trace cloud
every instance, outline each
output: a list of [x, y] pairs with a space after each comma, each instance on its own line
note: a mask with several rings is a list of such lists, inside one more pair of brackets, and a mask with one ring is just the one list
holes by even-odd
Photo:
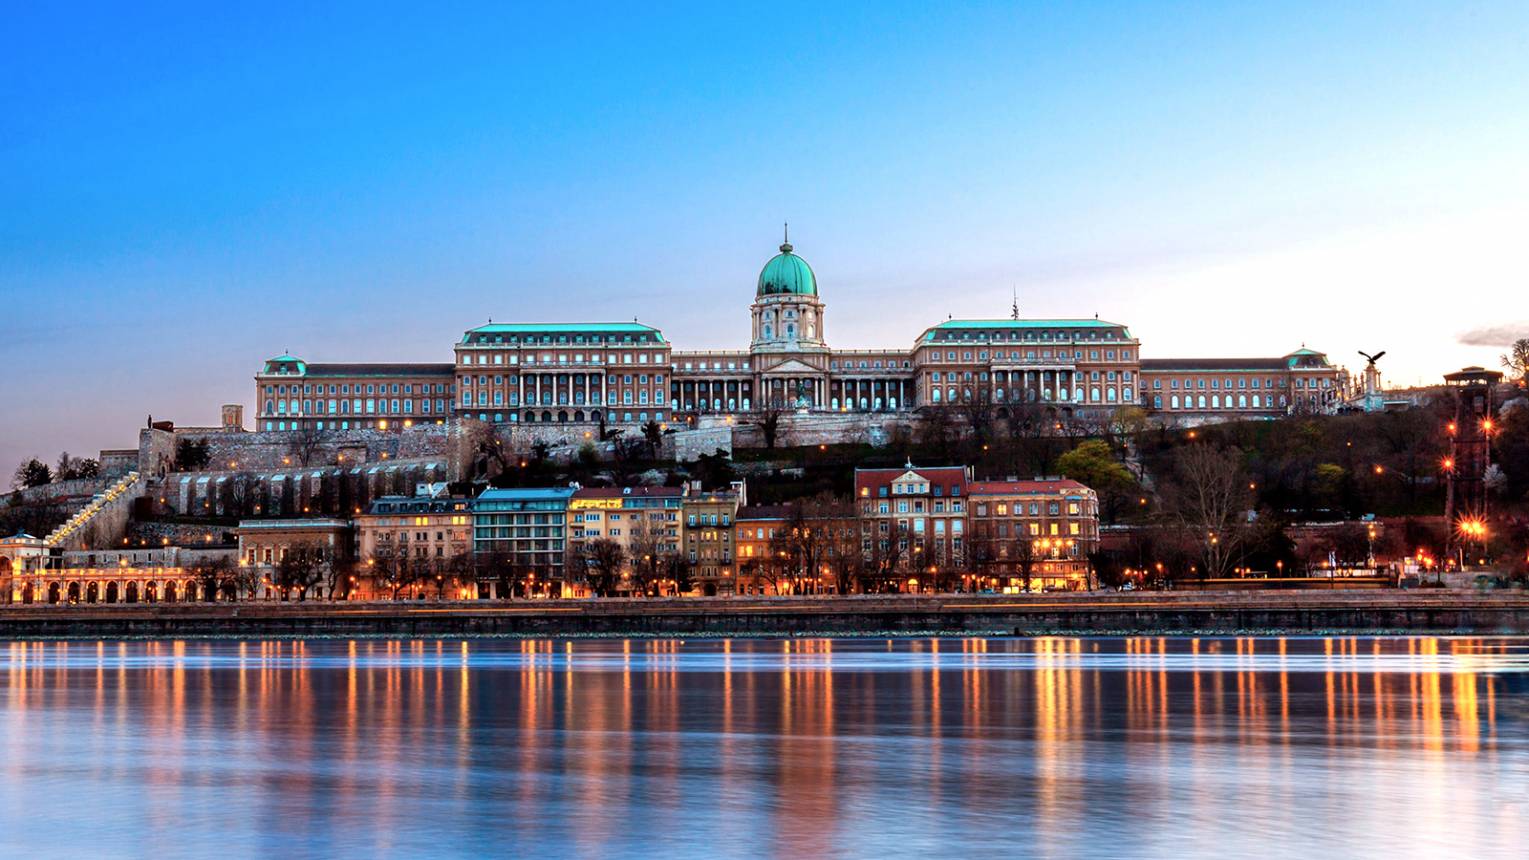
[[1501, 347], [1511, 346], [1516, 340], [1529, 337], [1529, 322], [1517, 322], [1474, 329], [1460, 333], [1456, 339], [1462, 345]]

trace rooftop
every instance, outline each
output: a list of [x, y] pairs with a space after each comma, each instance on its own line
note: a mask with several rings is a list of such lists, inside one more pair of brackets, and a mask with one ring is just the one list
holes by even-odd
[[1073, 479], [1043, 479], [1041, 480], [1026, 480], [976, 481], [968, 484], [968, 495], [1028, 494], [1051, 493], [1074, 491], [1086, 492], [1091, 488]]
[[793, 509], [791, 505], [757, 505], [741, 507], [735, 516], [735, 522], [771, 520], [785, 520], [791, 516]]
[[1140, 359], [1140, 371], [1147, 372], [1253, 371], [1260, 372], [1285, 370], [1288, 366], [1286, 358], [1275, 357], [1271, 358], [1200, 358]]
[[599, 498], [648, 497], [679, 497], [684, 495], [684, 488], [678, 487], [649, 486], [627, 487], [580, 488], [573, 495], [577, 498]]
[[449, 363], [332, 363], [330, 364], [308, 364], [306, 376], [311, 377], [374, 376], [431, 376], [442, 375], [451, 378], [454, 374], [454, 365]]
[[1125, 325], [1095, 318], [1079, 319], [952, 319], [928, 328], [920, 337], [920, 341], [933, 339], [935, 332], [973, 331], [1082, 329], [1099, 330], [1118, 330], [1122, 338], [1131, 339], [1131, 334]]
[[490, 323], [467, 330], [462, 341], [466, 343], [471, 335], [510, 335], [514, 336], [551, 334], [648, 335], [658, 342], [664, 342], [662, 332], [657, 328], [632, 321], [624, 322], [590, 323]]
[[488, 489], [477, 497], [477, 501], [511, 501], [534, 500], [567, 500], [575, 494], [575, 488], [569, 487], [538, 487], [536, 488], [520, 488]]

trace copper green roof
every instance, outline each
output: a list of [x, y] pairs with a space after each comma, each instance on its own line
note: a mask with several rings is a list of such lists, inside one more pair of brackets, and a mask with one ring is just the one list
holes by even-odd
[[787, 242], [780, 246], [780, 253], [767, 262], [759, 275], [757, 296], [778, 295], [802, 295], [817, 296], [818, 292], [815, 276], [809, 265], [801, 258], [793, 253], [793, 246]]
[[1125, 325], [1095, 318], [1082, 319], [951, 319], [927, 329], [919, 340], [931, 340], [936, 331], [987, 330], [991, 331], [1002, 330], [1074, 329], [1117, 329], [1123, 339], [1130, 339], [1131, 335]]
[[305, 362], [289, 354], [285, 353], [277, 357], [270, 359], [265, 363], [264, 370], [265, 373], [274, 373], [279, 372], [276, 368], [282, 365], [293, 365], [293, 371], [286, 372], [306, 373], [307, 368]]
[[650, 342], [665, 343], [661, 329], [634, 322], [585, 323], [490, 323], [467, 330], [462, 342], [483, 342], [475, 336], [487, 335], [502, 338], [515, 338], [517, 342], [522, 337], [545, 335], [587, 335], [644, 337]]

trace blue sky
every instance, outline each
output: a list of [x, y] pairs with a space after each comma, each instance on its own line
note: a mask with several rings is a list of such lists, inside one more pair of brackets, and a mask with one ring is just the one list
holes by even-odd
[[1524, 287], [1529, 251], [1529, 4], [873, 4], [776, 2], [761, 6], [452, 5], [449, 10], [367, 4], [226, 9], [220, 4], [9, 8], [0, 36], [0, 353], [5, 364], [0, 462], [131, 445], [147, 412], [185, 424], [215, 422], [220, 402], [249, 402], [258, 363], [286, 349], [311, 360], [449, 360], [452, 340], [482, 320], [640, 319], [660, 326], [680, 348], [743, 346], [754, 279], [790, 219], [793, 242], [818, 273], [833, 345], [898, 347], [946, 316], [1005, 316], [1015, 287], [1027, 316], [1100, 316], [1130, 324], [1148, 356], [1279, 354], [1306, 343], [1353, 364], [1356, 349], [1385, 349], [1392, 381], [1430, 380], [1467, 362], [1494, 363], [1504, 337], [1529, 329]]

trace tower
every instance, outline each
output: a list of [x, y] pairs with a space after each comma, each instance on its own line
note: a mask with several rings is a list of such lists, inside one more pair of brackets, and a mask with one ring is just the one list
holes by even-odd
[[824, 328], [824, 304], [819, 297], [815, 275], [805, 260], [795, 254], [787, 234], [776, 255], [765, 264], [758, 279], [755, 299], [751, 306], [752, 322], [750, 352], [755, 374], [755, 388], [760, 408], [820, 409], [827, 406], [829, 354]]
[[1486, 532], [1487, 499], [1485, 479], [1490, 460], [1490, 438], [1493, 427], [1494, 408], [1492, 401], [1493, 388], [1503, 378], [1501, 373], [1473, 365], [1444, 377], [1455, 398], [1454, 420], [1449, 424], [1450, 452], [1446, 465], [1446, 522], [1449, 528], [1448, 549], [1452, 554], [1472, 543], [1485, 542]]
[[780, 253], [766, 263], [759, 276], [755, 300], [751, 307], [752, 317], [751, 353], [826, 350], [824, 331], [824, 304], [819, 297], [814, 273], [806, 261], [793, 253], [794, 248], [787, 240], [779, 246]]

